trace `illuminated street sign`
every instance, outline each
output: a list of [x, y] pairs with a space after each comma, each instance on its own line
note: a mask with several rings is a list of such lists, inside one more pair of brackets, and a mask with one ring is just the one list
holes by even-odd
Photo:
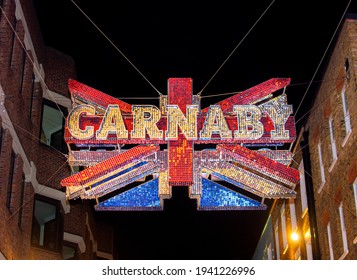
[[[85, 169], [61, 181], [62, 185], [66, 187], [67, 199], [97, 199], [96, 210], [163, 210], [163, 200], [172, 197], [172, 186], [188, 186], [190, 198], [196, 199], [198, 210], [266, 209], [263, 203], [237, 191], [241, 189], [255, 197], [266, 198], [286, 198], [295, 197], [295, 192], [291, 189], [298, 183], [299, 177], [298, 171], [287, 166], [291, 158], [291, 153], [285, 150], [249, 149], [249, 147], [279, 146], [284, 143], [292, 143], [296, 137], [292, 106], [287, 104], [287, 99], [285, 94], [274, 97], [273, 93], [285, 87], [290, 83], [290, 79], [271, 79], [245, 91], [236, 94], [207, 108], [201, 109], [198, 96], [192, 94], [192, 78], [170, 78], [168, 82], [168, 94], [160, 96], [160, 106], [148, 105], [131, 105], [127, 103], [73, 80], [69, 80], [69, 89], [72, 96], [73, 108], [67, 117], [65, 139], [69, 147], [69, 163], [74, 170], [82, 165]], [[219, 179], [234, 185], [229, 188], [218, 183]], [[123, 193], [122, 188], [135, 182], [135, 186]], [[204, 149], [207, 144], [214, 145], [216, 149]], [[125, 149], [128, 144], [136, 146]]]

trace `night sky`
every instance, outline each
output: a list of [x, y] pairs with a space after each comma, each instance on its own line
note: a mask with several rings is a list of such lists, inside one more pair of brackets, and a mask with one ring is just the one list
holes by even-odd
[[[242, 42], [244, 37], [271, 3], [271, 0], [253, 1], [132, 1], [101, 1], [75, 0], [78, 5], [161, 93], [166, 94], [167, 79], [171, 77], [192, 77], [194, 94], [205, 88], [201, 96], [242, 91], [274, 77], [288, 77], [293, 80], [286, 90], [289, 104], [293, 104], [294, 113], [302, 99], [349, 1], [348, 0], [314, 1], [309, 0], [291, 1], [276, 0]], [[97, 219], [114, 225], [119, 259], [251, 259], [269, 211], [196, 212], [196, 200], [189, 200], [187, 187], [174, 187], [173, 198], [165, 201], [165, 210], [161, 212], [102, 212], [94, 214]], [[70, 0], [34, 0], [45, 43], [73, 57], [77, 70], [77, 80], [115, 97], [153, 97], [153, 100], [122, 100], [134, 104], [144, 103], [158, 105], [158, 94], [153, 88], [93, 26]], [[329, 50], [296, 116], [296, 121], [304, 114], [313, 94], [321, 83], [321, 77], [329, 55]], [[217, 102], [224, 98], [211, 97], [202, 99], [202, 108]], [[207, 83], [225, 60], [240, 42], [239, 46], [211, 82]], [[351, 4], [348, 13], [357, 13], [357, 4]], [[266, 205], [271, 206], [272, 202], [265, 200]]]

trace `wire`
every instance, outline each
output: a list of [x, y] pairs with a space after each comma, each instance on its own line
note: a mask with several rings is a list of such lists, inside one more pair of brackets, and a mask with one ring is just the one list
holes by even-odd
[[144, 75], [129, 59], [111, 40], [110, 39], [93, 21], [75, 2], [74, 0], [70, 0], [75, 6], [92, 24], [105, 38], [125, 59], [145, 80], [145, 81], [149, 83], [152, 88], [161, 96], [162, 95], [160, 91], [147, 79]]
[[[335, 199], [333, 195], [325, 188], [320, 189], [327, 194], [330, 198], [332, 200], [334, 200]], [[344, 207], [353, 217], [357, 217], [355, 213], [346, 205], [344, 205]], [[313, 179], [313, 177], [310, 173], [305, 170], [305, 167], [304, 169], [304, 173], [308, 175], [309, 177]], [[293, 158], [292, 161], [298, 165], [300, 164], [294, 160]]]
[[142, 100], [148, 100], [159, 99], [159, 97], [120, 97], [120, 99], [127, 99]]
[[[294, 155], [301, 151], [306, 147], [308, 146], [312, 146], [312, 147], [315, 145], [308, 144], [306, 145], [294, 153]], [[325, 138], [330, 136], [329, 131], [327, 134], [321, 137], [321, 139], [325, 139]], [[352, 119], [356, 117], [357, 115], [357, 113], [356, 113], [352, 115], [350, 115], [350, 119]], [[339, 128], [343, 126], [344, 125], [346, 124], [343, 123], [335, 127], [338, 128]]]
[[[201, 99], [215, 97], [230, 95], [234, 95], [235, 94], [241, 93], [243, 91], [239, 91], [237, 92], [232, 92], [226, 93], [214, 94], [210, 95], [200, 96]], [[313, 83], [323, 83], [327, 82], [332, 81], [344, 80], [346, 78], [344, 77], [340, 78], [334, 79], [329, 79], [313, 81]], [[302, 83], [297, 83], [291, 84], [285, 87], [303, 86], [302, 85], [310, 84], [308, 83], [310, 82], [300, 82]]]
[[36, 73], [46, 90], [49, 94], [52, 99], [56, 105], [58, 109], [61, 113], [63, 118], [65, 119], [65, 117], [61, 109], [55, 99], [52, 93], [49, 89], [42, 76], [37, 66], [31, 57], [24, 44], [18, 35], [16, 31], [10, 21], [8, 17], [1, 6], [0, 7], [1, 11], [15, 36], [19, 42], [26, 55], [30, 61]]
[[315, 71], [307, 88], [303, 96], [299, 105], [295, 112], [295, 115], [293, 116], [296, 116], [301, 106], [304, 99], [305, 99], [306, 95], [309, 90], [312, 83], [323, 61], [327, 53], [334, 38], [342, 22], [347, 11], [352, 0], [349, 0], [349, 1], [345, 10], [344, 11], [342, 16], [332, 36], [324, 53]]
[[231, 93], [226, 93], [216, 94], [204, 96], [200, 96], [201, 99], [206, 98], [216, 97], [230, 95], [241, 93], [242, 92], [229, 92]]
[[[23, 132], [25, 135], [25, 133], [29, 135], [33, 138], [40, 141], [42, 144], [43, 142], [40, 138], [23, 128], [17, 124], [13, 122], [10, 123], [12, 124], [7, 123], [6, 121], [2, 120], [2, 123], [9, 125], [11, 125], [15, 126], [21, 130], [21, 131], [16, 131], [17, 133], [20, 132], [20, 133]], [[63, 153], [59, 150], [54, 147], [53, 146], [44, 144], [45, 145], [50, 148], [62, 155], [65, 159], [66, 158], [68, 157], [69, 156]]]
[[[1, 11], [2, 14], [5, 18], [16, 38], [20, 44], [25, 53], [32, 65], [34, 70], [42, 83], [42, 84], [46, 91], [47, 91], [61, 113], [62, 116], [65, 120], [65, 117], [63, 113], [48, 87], [43, 78], [37, 66], [31, 57], [24, 44], [20, 38], [17, 33], [3, 9], [1, 5], [0, 7]], [[49, 188], [45, 185], [66, 165], [68, 161], [68, 159], [66, 159], [66, 160], [48, 179], [43, 183], [43, 187], [36, 193], [41, 194], [44, 189]], [[35, 199], [33, 197], [26, 202], [22, 202], [21, 206], [11, 214], [7, 221], [7, 222], [27, 204]], [[12, 122], [10, 123], [35, 138], [39, 139], [39, 138], [20, 126]], [[68, 157], [60, 151], [51, 146], [47, 146], [55, 150], [65, 157]], [[8, 122], [7, 124], [4, 120], [1, 121], [9, 126]], [[6, 94], [3, 96], [6, 98]]]
[[238, 44], [236, 46], [233, 50], [223, 62], [217, 70], [197, 95], [199, 95], [200, 96], [204, 90], [217, 74], [221, 69], [234, 53], [236, 50], [242, 43], [245, 39], [250, 33], [256, 25], [261, 19], [273, 4], [276, 1], [274, 0], [270, 3], [270, 4], [265, 10], [262, 14], [248, 31]]
[[[0, 7], [1, 11], [15, 36], [19, 42], [21, 46], [31, 63], [35, 71], [39, 77], [43, 84], [43, 85], [52, 98], [63, 118], [65, 119], [65, 117], [62, 111], [59, 106], [59, 105], [54, 98], [52, 93], [49, 89], [36, 65], [34, 61], [31, 57], [29, 53], [21, 40], [18, 35], [16, 31], [13, 27], [9, 19], [1, 6]], [[33, 137], [41, 141], [41, 139], [31, 133], [19, 125], [13, 122], [10, 123], [15, 126]], [[66, 157], [67, 156], [60, 151], [51, 146], [48, 147], [50, 147], [61, 154], [62, 155]], [[11, 95], [9, 96], [5, 94], [4, 97], [6, 98], [10, 97], [14, 98], [15, 96]], [[8, 125], [10, 125], [3, 120], [1, 121], [4, 123]], [[68, 98], [63, 97], [63, 98], [68, 99]]]
[[[68, 160], [68, 159], [53, 173], [52, 174], [43, 184], [41, 189], [37, 192], [35, 193], [40, 194], [41, 194], [43, 190], [50, 187], [46, 186], [46, 185], [54, 176], [58, 174], [59, 171], [67, 164]], [[21, 204], [15, 211], [13, 211], [7, 220], [7, 222], [15, 216], [21, 209], [22, 208], [26, 205], [31, 202], [35, 199], [35, 196], [34, 196], [29, 199]]]

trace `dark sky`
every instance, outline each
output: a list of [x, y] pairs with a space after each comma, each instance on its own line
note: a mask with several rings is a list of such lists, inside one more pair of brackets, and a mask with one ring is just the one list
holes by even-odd
[[[272, 0], [246, 1], [139, 1], [129, 0], [113, 1], [105, 0], [99, 1], [75, 0], [81, 8], [159, 91], [166, 95], [167, 79], [171, 77], [193, 77], [194, 95], [201, 90], [270, 4]], [[288, 77], [292, 79], [291, 86], [287, 87], [288, 102], [297, 108], [347, 6], [348, 0], [315, 1], [308, 0], [292, 1], [276, 0], [201, 94], [205, 96], [244, 90], [274, 77]], [[269, 211], [196, 212], [195, 201], [190, 201], [187, 195], [187, 188], [178, 187], [173, 189], [173, 199], [165, 201], [165, 211], [158, 213], [128, 212], [97, 213], [96, 217], [102, 221], [115, 224], [119, 258], [126, 259], [251, 259]], [[158, 97], [157, 93], [149, 84], [93, 26], [70, 0], [34, 0], [44, 38], [46, 44], [72, 56], [76, 64], [78, 81], [117, 97]], [[320, 83], [315, 81], [295, 119], [302, 115], [316, 89]], [[221, 100], [216, 98], [204, 98], [202, 106], [206, 106]], [[314, 80], [320, 80], [329, 52]], [[357, 14], [357, 6], [352, 3], [348, 12]], [[124, 100], [130, 103], [143, 103], [139, 100]], [[157, 100], [144, 100], [150, 104], [156, 104]]]

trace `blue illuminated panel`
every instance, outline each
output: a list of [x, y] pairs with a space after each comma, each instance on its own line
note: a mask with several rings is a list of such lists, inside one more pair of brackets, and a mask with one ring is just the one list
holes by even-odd
[[265, 210], [267, 206], [259, 202], [236, 192], [225, 187], [217, 183], [204, 178], [202, 178], [202, 195], [200, 201], [200, 205], [198, 206], [198, 210]]
[[162, 207], [160, 203], [160, 199], [158, 195], [158, 177], [156, 179], [146, 182], [138, 186], [127, 191], [112, 197], [96, 205], [95, 209], [99, 211], [133, 211], [162, 210]]

